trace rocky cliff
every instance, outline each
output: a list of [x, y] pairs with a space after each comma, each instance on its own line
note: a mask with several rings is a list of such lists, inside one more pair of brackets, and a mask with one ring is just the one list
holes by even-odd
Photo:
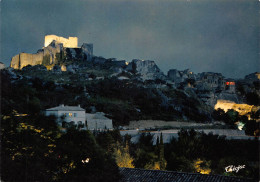
[[126, 69], [126, 70], [136, 74], [137, 75], [143, 80], [150, 80], [161, 79], [165, 79], [166, 77], [163, 73], [158, 67], [154, 61], [148, 60], [143, 60], [135, 59], [131, 62], [129, 63]]

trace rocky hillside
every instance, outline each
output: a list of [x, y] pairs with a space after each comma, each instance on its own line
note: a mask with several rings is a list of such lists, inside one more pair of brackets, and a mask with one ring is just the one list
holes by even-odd
[[[213, 121], [212, 113], [218, 100], [240, 104], [259, 105], [259, 73], [255, 73], [247, 76], [241, 80], [227, 79], [221, 73], [205, 72], [196, 74], [188, 69], [181, 71], [174, 69], [170, 69], [167, 75], [162, 72], [153, 60], [143, 60], [135, 59], [130, 62], [113, 58], [104, 58], [93, 55], [93, 45], [84, 43], [81, 47], [77, 47], [77, 43], [73, 42], [73, 47], [69, 47], [69, 39], [61, 38], [56, 36], [55, 40], [47, 40], [51, 43], [39, 51], [35, 54], [21, 53], [12, 58], [10, 67], [14, 69], [7, 68], [3, 71], [4, 75], [10, 78], [12, 84], [16, 85], [22, 83], [45, 94], [49, 92], [53, 98], [47, 102], [38, 98], [41, 102], [41, 108], [51, 107], [62, 103], [67, 104], [77, 103], [85, 106], [86, 109], [94, 108], [99, 111], [107, 113], [120, 124], [131, 120], [146, 119], [171, 120], [180, 120]], [[60, 92], [71, 93], [59, 99]], [[52, 84], [52, 91], [47, 88], [48, 84]]]

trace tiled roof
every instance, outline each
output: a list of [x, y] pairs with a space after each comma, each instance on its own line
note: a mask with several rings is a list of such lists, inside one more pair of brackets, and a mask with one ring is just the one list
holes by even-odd
[[67, 106], [61, 105], [59, 106], [47, 109], [45, 110], [48, 111], [86, 111], [84, 109], [79, 106]]
[[151, 170], [140, 169], [132, 168], [120, 168], [120, 173], [122, 176], [121, 182], [254, 182], [254, 180], [238, 178], [236, 177], [225, 176], [217, 175], [209, 175], [197, 173], [188, 173], [171, 171]]

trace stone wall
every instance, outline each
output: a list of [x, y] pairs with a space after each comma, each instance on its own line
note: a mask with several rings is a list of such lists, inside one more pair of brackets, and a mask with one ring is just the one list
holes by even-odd
[[29, 65], [35, 66], [36, 65], [43, 64], [43, 60], [44, 56], [48, 56], [50, 57], [49, 64], [55, 63], [54, 62], [56, 58], [56, 54], [61, 52], [62, 48], [63, 50], [63, 45], [61, 44], [59, 44], [55, 41], [53, 41], [53, 42], [48, 45], [50, 46], [45, 47], [37, 52], [36, 54], [25, 53], [21, 53], [13, 57], [11, 61], [11, 65], [10, 66], [15, 69], [21, 69], [26, 66]]
[[13, 57], [11, 61], [11, 67], [15, 69], [21, 69], [26, 66], [28, 65], [32, 65], [32, 66], [40, 64], [42, 64], [43, 56], [43, 52], [39, 52], [35, 54], [23, 53], [21, 53]]

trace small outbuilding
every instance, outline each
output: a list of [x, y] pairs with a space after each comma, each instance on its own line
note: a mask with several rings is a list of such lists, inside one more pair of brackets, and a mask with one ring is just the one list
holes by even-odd
[[91, 130], [108, 129], [113, 129], [113, 127], [112, 120], [106, 117], [104, 113], [102, 112], [98, 112], [93, 114], [91, 113], [86, 113], [86, 122], [85, 122], [87, 129]]

